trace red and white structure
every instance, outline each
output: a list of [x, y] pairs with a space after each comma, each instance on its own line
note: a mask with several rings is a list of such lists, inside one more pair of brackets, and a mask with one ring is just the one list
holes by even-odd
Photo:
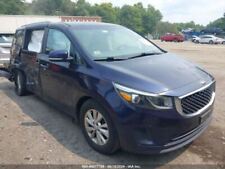
[[51, 16], [33, 15], [0, 15], [0, 34], [14, 34], [16, 29], [21, 26], [24, 25], [33, 23], [38, 22], [43, 22], [47, 21], [54, 22], [101, 22], [101, 17], [95, 16]]

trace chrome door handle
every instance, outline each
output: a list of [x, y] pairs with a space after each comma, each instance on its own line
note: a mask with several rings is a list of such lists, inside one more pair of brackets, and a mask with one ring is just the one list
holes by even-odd
[[41, 67], [45, 70], [50, 66], [47, 64], [40, 64]]

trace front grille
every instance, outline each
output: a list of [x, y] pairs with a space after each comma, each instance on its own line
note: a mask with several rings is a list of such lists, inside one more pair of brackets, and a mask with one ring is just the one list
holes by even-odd
[[212, 95], [214, 91], [213, 86], [214, 85], [212, 85], [207, 88], [201, 91], [197, 92], [182, 99], [181, 102], [182, 109], [184, 114], [190, 114], [195, 113], [199, 110], [203, 108], [208, 104], [209, 104], [210, 100], [212, 99]]

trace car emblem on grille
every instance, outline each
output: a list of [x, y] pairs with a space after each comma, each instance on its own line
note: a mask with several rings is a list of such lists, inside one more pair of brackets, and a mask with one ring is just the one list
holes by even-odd
[[201, 85], [205, 85], [206, 83], [206, 81], [202, 80], [200, 82]]

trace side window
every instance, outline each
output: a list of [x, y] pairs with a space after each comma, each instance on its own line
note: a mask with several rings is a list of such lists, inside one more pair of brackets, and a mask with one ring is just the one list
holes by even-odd
[[64, 33], [58, 30], [53, 29], [49, 29], [48, 35], [46, 48], [46, 52], [48, 53], [52, 51], [61, 50], [65, 50], [69, 52], [67, 53], [70, 53], [71, 47], [71, 43], [69, 39], [68, 39]]
[[26, 49], [29, 51], [40, 53], [41, 51], [42, 46], [42, 42], [44, 34], [44, 30], [30, 30], [32, 31], [28, 31], [27, 34], [27, 39], [28, 37], [27, 42], [28, 42], [27, 45]]
[[54, 29], [49, 29], [47, 40], [47, 42], [45, 52], [47, 54], [52, 51], [60, 50], [64, 50], [68, 52], [68, 57], [73, 57], [75, 62], [78, 64], [82, 64], [83, 63], [82, 60], [79, 55], [75, 50], [75, 49], [71, 42], [66, 35], [62, 32], [58, 30]]

